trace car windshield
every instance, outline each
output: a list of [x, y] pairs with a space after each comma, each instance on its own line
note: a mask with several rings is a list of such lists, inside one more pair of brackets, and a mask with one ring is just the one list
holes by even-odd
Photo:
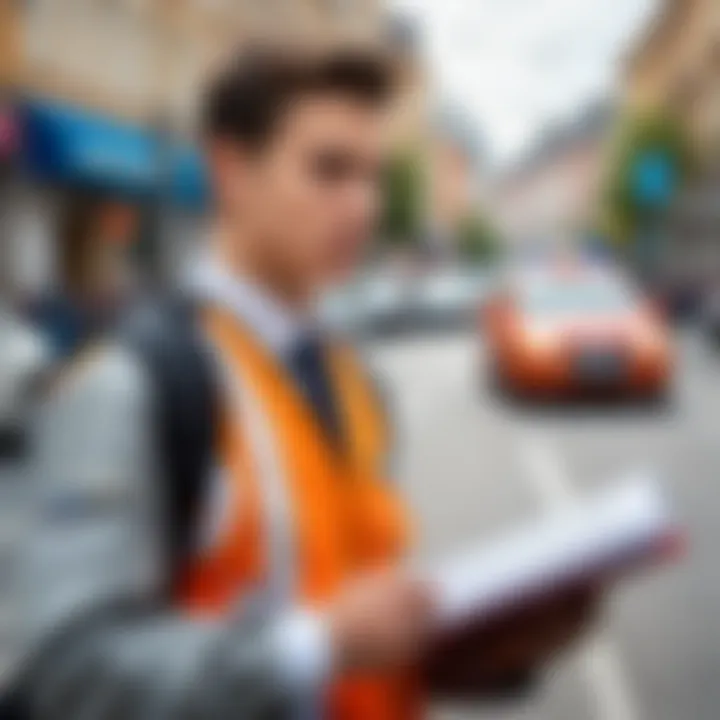
[[585, 281], [548, 281], [535, 283], [523, 289], [521, 303], [524, 310], [532, 315], [609, 314], [626, 311], [633, 306], [634, 296], [629, 287], [615, 280], [587, 280]]

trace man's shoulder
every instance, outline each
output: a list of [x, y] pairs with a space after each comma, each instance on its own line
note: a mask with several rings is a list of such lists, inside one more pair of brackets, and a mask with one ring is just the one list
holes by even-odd
[[51, 407], [72, 407], [78, 411], [92, 411], [95, 416], [100, 410], [110, 412], [118, 406], [145, 408], [151, 393], [151, 386], [147, 371], [137, 354], [121, 342], [114, 340], [107, 340], [87, 348], [69, 362], [58, 374], [51, 386], [48, 401]]
[[148, 395], [151, 391], [154, 382], [152, 360], [156, 359], [160, 365], [173, 357], [181, 330], [189, 321], [190, 315], [177, 299], [161, 297], [139, 301], [127, 306], [112, 328], [101, 338], [84, 347], [75, 357], [66, 362], [53, 383], [51, 396], [58, 397], [85, 395], [120, 399]]

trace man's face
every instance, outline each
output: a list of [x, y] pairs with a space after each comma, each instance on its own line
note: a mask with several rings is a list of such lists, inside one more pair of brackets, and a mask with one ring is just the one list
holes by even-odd
[[254, 152], [226, 149], [223, 172], [217, 174], [220, 201], [226, 214], [233, 219], [252, 262], [259, 262], [303, 291], [316, 290], [347, 275], [355, 266], [373, 232], [380, 204], [380, 181], [383, 151], [382, 113], [375, 108], [346, 97], [329, 95], [302, 99], [288, 110], [266, 146]]

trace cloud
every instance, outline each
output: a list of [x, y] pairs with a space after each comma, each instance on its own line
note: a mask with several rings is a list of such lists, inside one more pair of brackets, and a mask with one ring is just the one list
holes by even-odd
[[506, 161], [521, 152], [549, 122], [570, 114], [599, 95], [612, 93], [616, 85], [617, 63], [627, 50], [630, 41], [655, 9], [658, 0], [394, 0], [393, 5], [398, 9], [417, 18], [424, 39], [436, 95], [439, 101], [449, 100], [458, 104], [468, 113], [486, 139], [485, 143], [497, 160]]

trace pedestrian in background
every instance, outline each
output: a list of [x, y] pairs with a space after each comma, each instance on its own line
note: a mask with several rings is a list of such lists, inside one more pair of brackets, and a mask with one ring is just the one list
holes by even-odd
[[137, 235], [138, 217], [134, 207], [122, 202], [80, 194], [71, 199], [63, 214], [58, 239], [60, 273], [58, 286], [31, 302], [30, 316], [48, 341], [56, 361], [66, 361], [112, 325], [136, 290], [129, 251]]

